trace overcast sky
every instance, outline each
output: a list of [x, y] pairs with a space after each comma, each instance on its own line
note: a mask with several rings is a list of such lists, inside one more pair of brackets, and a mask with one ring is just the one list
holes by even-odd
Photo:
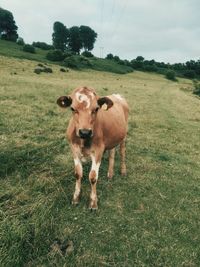
[[140, 55], [148, 59], [173, 63], [176, 62], [184, 62], [191, 59], [195, 60], [200, 59], [200, 0], [56, 0], [0, 0], [0, 6], [12, 12], [18, 27], [18, 34], [23, 38], [26, 43], [31, 43], [34, 41], [43, 41], [48, 43], [52, 42], [52, 31], [54, 21], [60, 21], [68, 27], [84, 25], [90, 26], [98, 35], [93, 52], [96, 56], [100, 56], [100, 52], [105, 56], [109, 53], [116, 55], [123, 59], [132, 59]]

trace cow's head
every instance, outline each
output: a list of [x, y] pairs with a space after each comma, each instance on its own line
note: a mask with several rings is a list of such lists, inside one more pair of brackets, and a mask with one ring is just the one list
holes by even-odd
[[71, 107], [72, 112], [76, 130], [76, 135], [81, 138], [85, 139], [89, 138], [93, 136], [94, 125], [98, 111], [101, 108], [108, 110], [113, 104], [112, 100], [108, 97], [98, 97], [93, 89], [87, 88], [88, 87], [83, 87], [74, 90], [71, 95], [67, 96], [62, 96], [58, 98], [57, 103], [60, 107], [64, 108]]

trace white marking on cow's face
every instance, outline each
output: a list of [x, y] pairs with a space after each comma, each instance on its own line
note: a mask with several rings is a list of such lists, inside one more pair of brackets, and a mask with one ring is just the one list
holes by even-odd
[[86, 108], [89, 108], [90, 106], [90, 100], [88, 96], [84, 94], [77, 92], [76, 93], [76, 99], [79, 103], [86, 102]]
[[123, 100], [123, 97], [119, 94], [113, 94], [113, 96], [117, 98], [119, 100]]

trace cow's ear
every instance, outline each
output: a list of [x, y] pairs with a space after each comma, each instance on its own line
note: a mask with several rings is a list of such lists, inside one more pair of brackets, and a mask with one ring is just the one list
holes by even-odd
[[106, 110], [107, 110], [113, 106], [113, 101], [108, 97], [102, 97], [97, 100], [99, 106]]
[[72, 98], [69, 96], [62, 96], [57, 99], [57, 103], [60, 107], [65, 108], [69, 107], [72, 103]]

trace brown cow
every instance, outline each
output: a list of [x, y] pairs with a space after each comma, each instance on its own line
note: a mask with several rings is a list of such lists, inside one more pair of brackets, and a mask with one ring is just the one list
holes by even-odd
[[121, 174], [126, 176], [125, 153], [125, 140], [127, 132], [128, 108], [128, 104], [124, 98], [117, 94], [104, 97], [98, 97], [93, 89], [85, 87], [75, 89], [69, 96], [62, 96], [57, 100], [57, 104], [61, 107], [65, 108], [70, 106], [73, 114], [71, 119], [70, 119], [67, 131], [67, 137], [69, 141], [74, 159], [76, 182], [75, 190], [72, 203], [74, 204], [78, 204], [81, 190], [81, 180], [83, 175], [82, 162], [89, 157], [92, 161], [92, 166], [89, 175], [89, 179], [91, 184], [90, 205], [90, 209], [97, 209], [97, 199], [96, 186], [98, 178], [98, 174], [102, 156], [105, 150], [109, 150], [109, 159], [108, 178], [112, 178], [113, 174], [115, 151], [115, 146], [120, 145], [121, 165]]

